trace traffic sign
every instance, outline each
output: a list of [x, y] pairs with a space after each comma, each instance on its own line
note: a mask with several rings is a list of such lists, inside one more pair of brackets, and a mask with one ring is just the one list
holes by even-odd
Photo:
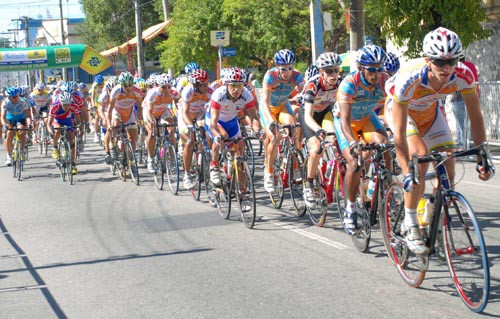
[[230, 31], [218, 30], [216, 31], [211, 31], [211, 45], [214, 46], [228, 46], [230, 43]]
[[222, 48], [222, 56], [236, 56], [236, 48]]

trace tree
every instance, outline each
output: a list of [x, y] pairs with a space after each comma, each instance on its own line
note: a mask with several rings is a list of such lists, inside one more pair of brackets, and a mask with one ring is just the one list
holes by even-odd
[[375, 20], [382, 26], [381, 31], [381, 36], [390, 39], [399, 47], [407, 46], [407, 50], [404, 56], [411, 57], [419, 56], [421, 51], [423, 38], [428, 32], [440, 26], [442, 26], [454, 31], [459, 35], [464, 47], [475, 41], [486, 38], [491, 35], [490, 31], [483, 28], [482, 23], [486, 21], [486, 15], [484, 10], [481, 6], [481, 2], [476, 0], [456, 0], [452, 1], [444, 0], [374, 0], [367, 1], [365, 9], [369, 14], [369, 18]]
[[215, 0], [207, 1], [177, 0], [173, 9], [172, 18], [175, 22], [169, 30], [169, 39], [158, 46], [162, 51], [162, 66], [177, 69], [181, 69], [189, 61], [196, 61], [208, 69], [213, 68], [218, 55], [217, 50], [210, 45], [210, 30], [226, 30], [230, 32], [231, 42], [230, 46], [237, 48], [237, 56], [231, 58], [230, 63], [244, 67], [255, 65], [261, 68], [266, 68], [277, 50], [284, 48], [289, 48], [295, 51], [300, 59], [304, 60], [309, 58], [310, 45], [308, 0], [276, 0], [272, 1], [250, 0]]
[[[83, 42], [89, 44], [99, 51], [109, 49], [110, 45], [116, 46], [125, 42], [136, 35], [133, 1], [127, 0], [116, 0], [112, 1], [106, 0], [80, 0], [86, 18], [83, 24], [77, 27], [77, 31], [82, 38]], [[154, 1], [143, 1], [142, 6], [142, 24], [143, 30], [164, 20], [162, 11], [158, 11], [159, 7]], [[145, 45], [145, 56], [149, 59], [156, 59], [157, 53], [154, 46], [160, 41], [154, 41]]]

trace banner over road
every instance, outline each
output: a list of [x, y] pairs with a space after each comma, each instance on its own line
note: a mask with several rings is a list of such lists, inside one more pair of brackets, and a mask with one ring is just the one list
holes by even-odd
[[96, 74], [105, 70], [111, 66], [111, 63], [98, 52], [89, 46], [84, 44], [74, 44], [68, 45], [41, 47], [0, 49], [0, 72], [37, 70], [42, 69], [64, 68], [79, 67], [90, 74]]

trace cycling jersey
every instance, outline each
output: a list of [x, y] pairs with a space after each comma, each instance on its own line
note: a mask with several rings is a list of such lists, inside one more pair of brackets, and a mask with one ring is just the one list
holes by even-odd
[[90, 91], [91, 96], [93, 96], [94, 100], [94, 105], [97, 105], [99, 97], [103, 90], [104, 86], [104, 84], [98, 85], [100, 84], [94, 83], [93, 84]]
[[195, 88], [193, 84], [189, 84], [189, 85], [185, 87], [182, 91], [181, 97], [184, 102], [189, 103], [189, 108], [188, 112], [191, 114], [199, 113], [205, 110], [205, 104], [210, 101], [210, 98], [213, 91], [209, 87], [206, 93], [201, 93]]
[[72, 91], [72, 97], [73, 103], [75, 103], [80, 110], [85, 107], [85, 101], [84, 97], [82, 93], [78, 91], [74, 91], [73, 93]]
[[1, 109], [6, 111], [6, 119], [10, 121], [18, 121], [22, 119], [26, 118], [24, 111], [29, 109], [29, 106], [27, 102], [19, 97], [17, 103], [14, 104], [9, 98], [5, 98], [2, 102], [1, 107]]
[[108, 92], [108, 90], [103, 90], [99, 96], [97, 101], [101, 104], [103, 109], [102, 111], [105, 113], [106, 113], [109, 106], [110, 99], [110, 95]]
[[127, 123], [132, 116], [135, 121], [135, 116], [130, 115], [135, 115], [133, 111], [135, 105], [139, 103], [139, 98], [136, 93], [131, 89], [129, 94], [124, 90], [120, 84], [113, 88], [110, 94], [110, 101], [116, 101], [114, 106], [113, 113], [113, 117], [120, 119], [122, 122]]
[[[173, 101], [177, 96], [177, 92], [171, 89], [170, 89], [170, 95], [164, 95], [159, 91], [161, 90], [158, 86], [148, 91], [146, 96], [143, 101], [143, 106], [145, 114], [147, 112], [146, 108], [149, 103], [152, 107], [152, 111], [154, 116], [158, 117], [162, 116], [165, 112], [169, 110]], [[169, 111], [168, 113], [171, 118], [171, 114]]]
[[337, 84], [335, 88], [328, 90], [326, 90], [324, 82], [322, 77], [318, 74], [308, 80], [304, 87], [303, 93], [302, 94], [303, 98], [303, 102], [313, 104], [314, 112], [323, 112], [325, 109], [330, 108], [335, 104], [338, 86]]
[[75, 103], [71, 103], [71, 107], [67, 110], [63, 110], [62, 103], [58, 100], [52, 104], [50, 109], [50, 113], [49, 114], [54, 117], [56, 121], [71, 119], [73, 119], [75, 114], [76, 115], [81, 113], [79, 108], [78, 107]]
[[41, 92], [37, 90], [31, 94], [31, 98], [32, 98], [35, 104], [35, 106], [38, 112], [46, 110], [47, 108], [51, 103], [51, 95], [46, 91]]
[[206, 113], [210, 113], [210, 107], [220, 111], [219, 116], [219, 120], [225, 122], [237, 117], [238, 114], [241, 110], [250, 108], [255, 107], [255, 102], [253, 96], [248, 89], [244, 88], [239, 98], [235, 101], [232, 100], [227, 89], [227, 86], [222, 86], [217, 89], [212, 95], [210, 102], [210, 106]]
[[272, 68], [266, 72], [263, 81], [263, 85], [270, 90], [270, 107], [274, 106], [277, 107], [288, 101], [288, 99], [293, 90], [298, 86], [302, 86], [304, 83], [304, 79], [301, 73], [294, 69], [289, 81], [284, 81], [280, 78], [279, 74], [279, 70], [276, 68]]

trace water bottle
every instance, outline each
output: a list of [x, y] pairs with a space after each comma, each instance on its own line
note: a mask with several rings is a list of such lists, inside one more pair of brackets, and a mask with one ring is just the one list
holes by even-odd
[[423, 222], [427, 224], [425, 225], [429, 225], [431, 222], [433, 216], [434, 210], [434, 200], [435, 200], [434, 196], [431, 195], [426, 198], [425, 207], [423, 215]]
[[372, 179], [370, 179], [368, 183], [367, 190], [366, 195], [367, 193], [367, 199], [372, 200], [375, 189], [375, 181]]
[[328, 180], [330, 177], [332, 171], [333, 165], [333, 160], [329, 160], [326, 168], [325, 174], [325, 178]]

